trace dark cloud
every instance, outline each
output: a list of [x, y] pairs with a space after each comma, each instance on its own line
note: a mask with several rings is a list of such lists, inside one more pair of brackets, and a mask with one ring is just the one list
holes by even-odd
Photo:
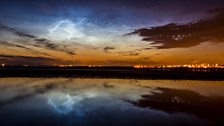
[[70, 50], [65, 46], [62, 47], [61, 45], [52, 43], [50, 40], [43, 38], [37, 38], [35, 39], [36, 43], [35, 46], [38, 47], [43, 47], [47, 49], [60, 51], [63, 52], [64, 52], [70, 55], [76, 55], [76, 53]]
[[0, 41], [0, 45], [4, 46], [15, 47], [26, 49], [28, 49], [28, 50], [30, 49], [26, 47], [18, 44], [6, 42], [4, 41]]
[[149, 48], [145, 48], [142, 50], [151, 50], [153, 48], [147, 47]]
[[2, 54], [1, 56], [0, 54], [0, 63], [15, 65], [22, 65], [26, 64], [27, 65], [50, 65], [55, 64], [66, 63], [64, 64], [69, 63], [75, 63], [71, 61], [62, 61], [50, 58], [44, 57], [38, 57], [24, 56], [10, 55], [6, 55]]
[[[39, 47], [51, 50], [59, 51], [64, 52], [70, 55], [75, 55], [75, 53], [67, 48], [60, 46], [62, 45], [52, 43], [50, 40], [44, 38], [40, 38], [36, 36], [32, 35], [22, 32], [21, 32], [18, 30], [2, 24], [0, 24], [0, 31], [7, 31], [12, 33], [19, 37], [31, 40], [31, 42], [35, 42], [33, 43], [26, 43], [28, 44], [32, 44], [30, 45], [37, 47]], [[13, 44], [15, 45], [12, 46], [16, 46], [18, 47], [20, 46], [20, 48], [28, 49], [27, 47], [16, 44], [18, 45]], [[30, 47], [29, 50], [31, 50]]]
[[108, 46], [103, 49], [105, 51], [103, 52], [108, 52], [112, 50], [115, 50], [115, 47], [110, 47]]
[[4, 42], [6, 41], [0, 41], [0, 45], [7, 47], [14, 47], [24, 49], [34, 54], [41, 54], [46, 56], [50, 56], [46, 53], [45, 53], [38, 51], [35, 50], [30, 48], [23, 45], [18, 44], [14, 43]]
[[50, 41], [48, 39], [42, 38], [36, 38], [35, 41], [42, 43], [49, 43]]
[[36, 36], [24, 33], [25, 32], [21, 32], [15, 29], [5, 25], [1, 24], [0, 25], [0, 31], [4, 30], [12, 33], [20, 37], [31, 38], [31, 39], [36, 38], [38, 38]]
[[139, 52], [150, 50], [154, 48], [148, 47], [145, 48], [142, 48], [135, 50]]
[[136, 51], [128, 51], [126, 52], [119, 52], [120, 55], [125, 56], [138, 56], [140, 53]]
[[70, 55], [76, 55], [76, 53], [70, 50], [65, 46], [63, 46], [60, 44], [55, 44], [50, 41], [50, 40], [43, 38], [37, 38], [33, 40], [37, 43], [33, 46], [40, 47], [42, 47], [47, 49], [52, 50], [64, 52]]
[[137, 30], [127, 35], [137, 34], [143, 37], [142, 41], [148, 41], [153, 42], [152, 45], [153, 45], [159, 49], [180, 48], [184, 48], [191, 47], [198, 45], [207, 41], [215, 43], [222, 42], [224, 42], [224, 35], [223, 37], [224, 31], [224, 9], [217, 9], [212, 11], [213, 14], [215, 12], [219, 14], [210, 19], [205, 20], [201, 20], [195, 23], [183, 24], [177, 24], [173, 23], [169, 24], [163, 26], [153, 27], [149, 29], [145, 28]]

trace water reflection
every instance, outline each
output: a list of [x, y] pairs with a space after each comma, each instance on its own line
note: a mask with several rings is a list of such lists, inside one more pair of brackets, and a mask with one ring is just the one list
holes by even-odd
[[0, 125], [83, 125], [147, 125], [220, 125], [224, 123], [222, 119], [224, 111], [224, 82], [220, 81], [182, 81], [160, 80], [130, 80], [108, 79], [82, 79], [60, 78], [51, 79], [41, 78], [0, 78]]
[[68, 94], [56, 93], [58, 94], [55, 94], [51, 96], [49, 96], [48, 100], [49, 104], [53, 106], [53, 109], [54, 107], [56, 111], [63, 114], [66, 114], [72, 111], [73, 109], [74, 103], [78, 103], [81, 99], [80, 97], [70, 98], [72, 97]]
[[131, 103], [139, 107], [141, 107], [159, 110], [164, 111], [170, 113], [175, 113], [179, 112], [186, 113], [200, 117], [206, 118], [206, 119], [215, 121], [216, 123], [221, 125], [223, 123], [224, 125], [224, 119], [223, 121], [224, 113], [224, 108], [223, 110], [224, 102], [224, 97], [222, 96], [204, 96], [198, 93], [191, 91], [187, 90], [163, 88], [162, 89], [161, 87], [156, 89], [162, 92], [155, 92], [151, 95], [146, 94], [141, 96], [143, 98], [137, 101], [128, 101]]

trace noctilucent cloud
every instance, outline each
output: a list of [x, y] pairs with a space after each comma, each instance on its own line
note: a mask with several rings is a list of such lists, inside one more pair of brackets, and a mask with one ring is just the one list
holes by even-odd
[[224, 31], [224, 0], [129, 0], [114, 0], [112, 1], [106, 0], [40, 0], [36, 1], [24, 0], [0, 0], [0, 63], [4, 64], [29, 65], [57, 65], [62, 64], [85, 65], [140, 65], [182, 64], [197, 63], [212, 63], [224, 64], [223, 55], [224, 57], [224, 37], [222, 37]]

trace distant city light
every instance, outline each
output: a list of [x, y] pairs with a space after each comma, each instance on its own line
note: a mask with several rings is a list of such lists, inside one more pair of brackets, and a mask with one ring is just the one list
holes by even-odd
[[167, 65], [153, 66], [139, 65], [138, 65], [132, 66], [137, 69], [150, 68], [224, 68], [224, 66], [223, 65], [215, 64], [207, 64], [203, 63], [205, 64], [191, 64], [177, 65]]

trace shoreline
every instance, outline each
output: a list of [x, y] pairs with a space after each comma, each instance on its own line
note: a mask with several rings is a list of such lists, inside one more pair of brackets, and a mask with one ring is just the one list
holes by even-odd
[[207, 69], [203, 69], [175, 68], [157, 68], [137, 69], [125, 67], [115, 68], [85, 68], [81, 67], [71, 68], [62, 68], [46, 67], [42, 68], [32, 67], [17, 67], [15, 68], [0, 68], [0, 78], [11, 77], [28, 77], [39, 78], [37, 77], [46, 78], [62, 77], [71, 78], [104, 78], [125, 79], [134, 79], [155, 80], [160, 80], [158, 79], [165, 80], [204, 80], [219, 81], [223, 81], [224, 79], [224, 69], [211, 68]]

